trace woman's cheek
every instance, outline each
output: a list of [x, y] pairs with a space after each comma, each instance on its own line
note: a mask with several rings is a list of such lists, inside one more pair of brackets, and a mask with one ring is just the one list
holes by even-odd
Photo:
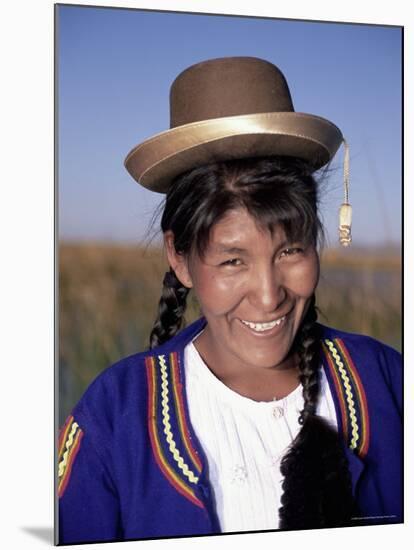
[[236, 307], [242, 299], [242, 284], [235, 277], [223, 275], [211, 274], [213, 275], [201, 277], [198, 279], [194, 288], [195, 293], [198, 298], [200, 305], [205, 312], [210, 312], [215, 315], [226, 314]]
[[319, 278], [319, 263], [315, 260], [313, 261], [299, 262], [295, 265], [290, 265], [284, 275], [284, 281], [287, 287], [297, 295], [297, 296], [308, 297], [312, 295], [317, 285]]

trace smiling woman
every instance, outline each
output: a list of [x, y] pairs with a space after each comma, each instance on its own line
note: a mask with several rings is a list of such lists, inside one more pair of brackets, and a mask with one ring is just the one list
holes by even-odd
[[[344, 333], [317, 323], [315, 292], [319, 277], [318, 250], [323, 231], [318, 215], [318, 185], [313, 173], [331, 160], [344, 138], [333, 123], [316, 116], [294, 112], [286, 80], [277, 67], [261, 59], [244, 57], [208, 60], [187, 69], [176, 78], [171, 89], [171, 129], [145, 141], [128, 154], [125, 167], [142, 186], [167, 194], [161, 224], [170, 268], [164, 278], [158, 313], [150, 338], [150, 350], [128, 357], [103, 372], [90, 386], [62, 428], [59, 449], [59, 530], [61, 543], [193, 535], [273, 529], [294, 529], [402, 522], [401, 425], [401, 358], [396, 351], [368, 337]], [[181, 331], [189, 289], [193, 290], [204, 317]], [[341, 210], [340, 238], [343, 244], [350, 244], [350, 207], [347, 197]], [[344, 188], [348, 191], [346, 155]]]

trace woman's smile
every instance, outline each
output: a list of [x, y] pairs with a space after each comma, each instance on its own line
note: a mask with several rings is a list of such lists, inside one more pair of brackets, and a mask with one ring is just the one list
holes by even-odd
[[263, 322], [254, 322], [240, 319], [241, 323], [246, 326], [255, 334], [264, 334], [266, 335], [273, 334], [274, 331], [271, 329], [275, 329], [276, 327], [280, 327], [285, 320], [287, 316], [282, 316], [271, 321]]
[[283, 316], [273, 320], [274, 321], [247, 321], [244, 319], [239, 319], [242, 323], [250, 328], [255, 332], [268, 332], [273, 328], [282, 324], [286, 317], [284, 314]]

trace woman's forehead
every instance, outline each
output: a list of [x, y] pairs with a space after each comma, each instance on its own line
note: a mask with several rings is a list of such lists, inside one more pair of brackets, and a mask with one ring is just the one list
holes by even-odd
[[285, 232], [281, 224], [275, 224], [272, 228], [272, 232], [266, 223], [261, 224], [259, 220], [254, 217], [244, 208], [239, 208], [228, 211], [210, 230], [209, 240], [207, 248], [212, 251], [220, 251], [224, 248], [244, 248], [252, 246], [259, 240], [268, 240], [274, 243], [280, 242], [281, 243], [286, 240]]

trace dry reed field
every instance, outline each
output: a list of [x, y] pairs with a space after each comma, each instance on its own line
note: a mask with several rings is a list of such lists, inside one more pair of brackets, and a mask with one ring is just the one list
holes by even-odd
[[[167, 265], [161, 249], [117, 245], [61, 243], [58, 254], [59, 266], [59, 314], [58, 318], [59, 358], [59, 421], [60, 425], [89, 383], [105, 368], [125, 356], [148, 348], [148, 336], [152, 326], [161, 290], [161, 282]], [[320, 310], [319, 322], [345, 330], [370, 335], [401, 350], [401, 261], [397, 252], [371, 252], [364, 250], [340, 251], [327, 249], [322, 253], [321, 279], [317, 292], [317, 304]], [[189, 323], [200, 315], [195, 299], [191, 297], [185, 320]]]

